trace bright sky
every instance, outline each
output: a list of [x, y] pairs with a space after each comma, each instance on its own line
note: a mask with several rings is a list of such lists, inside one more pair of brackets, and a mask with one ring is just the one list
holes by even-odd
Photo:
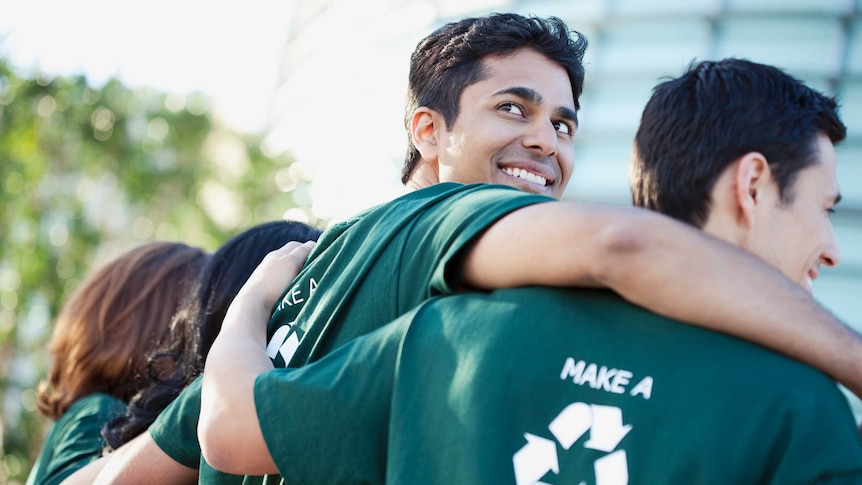
[[[264, 145], [275, 153], [288, 149], [314, 177], [309, 198], [318, 217], [339, 219], [391, 198], [404, 190], [397, 178], [404, 151], [404, 132], [401, 124], [407, 63], [414, 41], [423, 35], [435, 12], [428, 2], [412, 2], [395, 9], [388, 0], [333, 2], [325, 19], [313, 28], [298, 48], [306, 63], [301, 75], [278, 91], [277, 74], [298, 0], [249, 0], [229, 3], [198, 0], [152, 0], [148, 2], [119, 2], [108, 0], [48, 0], [41, 2], [11, 1], [0, 16], [0, 54], [25, 73], [40, 72], [49, 75], [85, 74], [91, 84], [98, 86], [114, 76], [130, 87], [149, 87], [182, 95], [201, 90], [212, 98], [212, 109], [223, 121], [242, 131], [257, 132], [263, 130], [272, 105], [281, 106], [278, 112], [289, 112]], [[363, 120], [361, 124], [336, 121], [336, 113]], [[392, 42], [399, 47], [380, 51], [378, 44]], [[369, 128], [374, 129], [369, 146]]]
[[268, 96], [274, 89], [280, 54], [288, 33], [289, 18], [294, 6], [294, 0], [245, 0], [241, 2], [216, 2], [200, 0], [150, 0], [146, 2], [118, 2], [110, 0], [48, 0], [39, 2], [19, 1], [5, 3], [0, 20], [0, 53], [22, 70], [36, 69], [47, 74], [86, 74], [91, 83], [99, 85], [114, 75], [131, 87], [149, 86], [160, 90], [185, 94], [195, 91], [202, 91], [214, 98], [214, 107], [233, 127], [248, 131], [262, 129]]

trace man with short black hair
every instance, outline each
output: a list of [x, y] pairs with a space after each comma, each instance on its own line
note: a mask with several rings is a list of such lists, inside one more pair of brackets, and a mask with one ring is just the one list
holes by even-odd
[[[833, 382], [814, 369], [748, 342], [654, 315], [607, 291], [525, 288], [433, 298], [391, 324], [357, 339], [302, 368], [266, 370], [254, 379], [255, 414], [270, 456], [287, 483], [471, 483], [722, 484], [859, 483], [862, 479], [862, 448], [848, 404]], [[695, 223], [708, 233], [742, 247], [774, 265], [807, 291], [821, 264], [838, 264], [838, 253], [828, 215], [839, 198], [834, 146], [846, 136], [834, 102], [773, 67], [734, 59], [697, 64], [679, 78], [660, 84], [647, 106], [635, 142], [632, 186], [635, 200]], [[256, 298], [241, 297], [230, 309], [221, 338], [259, 334], [258, 323], [240, 316]], [[245, 296], [259, 292], [278, 271], [296, 263], [258, 267], [256, 282], [245, 289]], [[207, 365], [218, 359], [234, 363], [240, 358], [214, 348]]]
[[[750, 339], [818, 365], [856, 389], [862, 389], [860, 362], [851, 352], [860, 347], [860, 339], [804, 293], [759, 260], [673, 220], [647, 211], [553, 201], [562, 193], [574, 163], [573, 139], [583, 79], [582, 57], [587, 42], [558, 19], [542, 19], [511, 14], [496, 14], [446, 24], [420, 43], [411, 61], [411, 93], [418, 101], [406, 127], [419, 160], [409, 172], [408, 185], [418, 190], [332, 227], [322, 237], [307, 267], [284, 293], [266, 331], [267, 361], [277, 366], [300, 365], [315, 360], [341, 344], [382, 326], [431, 296], [470, 288], [487, 289], [535, 285], [609, 287], [632, 301], [657, 312]], [[182, 462], [186, 472], [194, 473], [198, 437], [189, 425], [195, 422], [199, 398], [212, 405], [200, 425], [201, 439], [217, 445], [207, 449], [222, 470], [274, 470], [259, 433], [248, 436], [242, 433], [258, 430], [249, 382], [228, 375], [212, 390], [245, 400], [240, 405], [200, 395], [200, 383], [191, 385], [156, 422], [148, 434], [159, 444], [155, 452]], [[425, 85], [443, 91], [448, 103], [425, 105], [418, 70], [443, 68], [452, 86]], [[226, 483], [224, 476], [209, 476], [210, 468], [203, 462], [202, 477], [212, 483]], [[776, 309], [754, 289], [765, 289], [782, 303]], [[222, 345], [238, 344], [236, 351], [248, 342], [226, 336]], [[815, 338], [819, 346], [799, 346], [799, 337]], [[121, 471], [117, 476], [132, 478], [138, 473]], [[258, 321], [270, 315], [266, 307]], [[243, 370], [240, 364], [225, 370]], [[423, 59], [443, 59], [424, 64]]]

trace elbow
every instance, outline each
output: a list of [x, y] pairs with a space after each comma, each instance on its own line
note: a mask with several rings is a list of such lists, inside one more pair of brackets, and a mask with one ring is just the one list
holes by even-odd
[[592, 266], [593, 278], [604, 286], [616, 289], [616, 284], [623, 279], [632, 271], [638, 271], [642, 256], [646, 253], [647, 243], [654, 238], [657, 227], [651, 215], [640, 211], [627, 211], [626, 216], [604, 226], [596, 233], [594, 247], [596, 251], [593, 258], [594, 263]]
[[235, 415], [231, 416], [224, 407], [221, 412], [202, 412], [198, 426], [198, 436], [202, 456], [208, 465], [221, 472], [236, 475], [259, 475], [277, 472], [263, 440], [262, 435], [258, 428], [247, 421], [239, 418]]
[[231, 437], [229, 432], [226, 432], [224, 427], [207, 423], [201, 420], [198, 431], [202, 456], [208, 465], [217, 470], [224, 473], [241, 475], [245, 474], [242, 464], [244, 463], [243, 448], [229, 446], [237, 441]]
[[235, 449], [231, 450], [227, 444], [232, 442], [228, 432], [225, 427], [217, 425], [218, 419], [210, 413], [202, 413], [200, 419], [198, 426], [198, 436], [200, 444], [202, 456], [208, 464], [217, 470], [229, 473], [233, 466], [231, 459], [239, 450]]
[[210, 466], [222, 472], [235, 474], [237, 463], [242, 463], [244, 447], [235, 446], [238, 438], [232, 428], [233, 420], [228, 416], [223, 416], [226, 407], [217, 405], [207, 405], [205, 396], [202, 400], [202, 406], [197, 431], [202, 456]]

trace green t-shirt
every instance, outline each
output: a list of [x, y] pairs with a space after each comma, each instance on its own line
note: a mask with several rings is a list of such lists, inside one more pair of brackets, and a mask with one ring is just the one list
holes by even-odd
[[610, 292], [532, 288], [436, 298], [382, 329], [346, 345], [314, 364], [298, 369], [278, 369], [260, 376], [254, 385], [257, 410], [266, 443], [287, 483], [369, 484], [408, 483], [412, 485], [452, 483], [641, 484], [862, 484], [862, 446], [848, 403], [832, 381], [814, 369], [744, 341], [660, 317], [627, 303]]
[[158, 416], [148, 429], [151, 437], [160, 449], [175, 461], [189, 468], [198, 468], [201, 460], [201, 451], [198, 438], [197, 430], [200, 414], [202, 377], [198, 377], [188, 385], [176, 399], [165, 409]]
[[101, 393], [96, 393], [84, 397], [74, 402], [60, 418], [53, 424], [35, 464], [28, 477], [26, 485], [49, 485], [58, 484], [73, 473], [101, 456], [106, 445], [101, 435], [102, 426], [126, 413], [126, 404], [110, 395]]
[[[383, 326], [429, 297], [456, 291], [460, 283], [460, 266], [466, 251], [482, 232], [502, 217], [521, 207], [554, 200], [548, 197], [525, 193], [509, 187], [483, 184], [471, 185], [443, 183], [410, 193], [336, 225], [324, 232], [303, 269], [277, 304], [268, 327], [268, 352], [276, 367], [283, 367], [289, 362], [296, 366], [318, 358], [343, 343]], [[150, 428], [150, 434], [160, 447], [178, 461], [194, 454], [200, 455], [195, 426], [190, 426], [193, 420], [181, 416], [199, 409], [199, 387], [185, 391], [159, 417]], [[241, 483], [240, 479], [216, 473], [201, 461], [201, 483]], [[164, 445], [167, 441], [184, 444], [185, 451]], [[243, 483], [262, 483], [259, 477], [248, 477]]]

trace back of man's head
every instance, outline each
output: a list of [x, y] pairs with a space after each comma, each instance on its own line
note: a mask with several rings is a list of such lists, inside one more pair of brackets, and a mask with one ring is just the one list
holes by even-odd
[[817, 161], [817, 134], [824, 133], [834, 144], [846, 138], [846, 128], [840, 120], [835, 100], [812, 89], [775, 67], [739, 59], [727, 59], [717, 62], [708, 61], [692, 64], [683, 76], [658, 84], [645, 108], [635, 140], [630, 173], [630, 181], [634, 204], [657, 211], [701, 228], [708, 218], [710, 195], [716, 180], [727, 167], [746, 153], [758, 152], [767, 159], [776, 179], [783, 204], [793, 202], [792, 186], [797, 172]]
[[445, 25], [419, 42], [411, 57], [408, 92], [406, 104], [405, 123], [408, 129], [408, 149], [402, 173], [402, 182], [406, 184], [420, 158], [409, 132], [410, 121], [414, 111], [422, 105], [441, 113], [448, 127], [452, 126], [459, 113], [459, 102], [461, 94], [466, 87], [481, 80], [485, 74], [482, 68], [482, 59], [493, 56], [505, 56], [526, 48], [535, 50], [565, 69], [570, 79], [575, 106], [579, 108], [578, 100], [583, 88], [584, 75], [583, 58], [587, 45], [586, 38], [574, 31], [570, 31], [563, 21], [555, 17], [545, 19], [507, 13], [478, 18], [469, 18]]

